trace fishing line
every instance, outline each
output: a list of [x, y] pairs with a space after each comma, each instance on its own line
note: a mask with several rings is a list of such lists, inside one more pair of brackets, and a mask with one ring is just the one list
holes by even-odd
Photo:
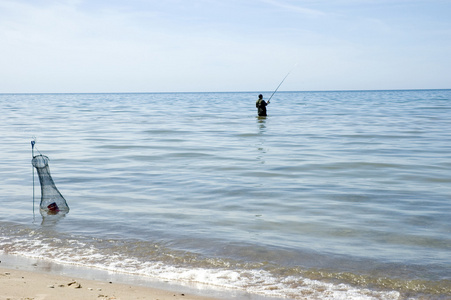
[[297, 65], [299, 63], [296, 63], [293, 67], [286, 75], [277, 87], [268, 100], [268, 104], [269, 104], [271, 99], [273, 96], [277, 91], [282, 84], [288, 76], [294, 69]]

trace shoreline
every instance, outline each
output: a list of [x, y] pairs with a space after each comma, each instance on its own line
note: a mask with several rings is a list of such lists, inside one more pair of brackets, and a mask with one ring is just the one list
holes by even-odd
[[126, 284], [75, 278], [59, 275], [14, 269], [9, 269], [0, 267], [0, 288], [2, 292], [0, 299], [19, 300], [19, 299], [36, 300], [57, 300], [64, 299], [69, 300], [88, 299], [102, 299], [107, 300], [118, 299], [154, 299], [165, 300], [174, 299], [197, 300], [217, 300], [217, 298], [206, 297], [145, 287]]
[[0, 300], [17, 300], [21, 299], [34, 300], [55, 300], [64, 299], [69, 300], [88, 299], [112, 299], [121, 300], [130, 299], [175, 300], [179, 299], [192, 300], [199, 300], [246, 299], [263, 299], [260, 297], [242, 292], [224, 291], [194, 284], [185, 286], [180, 283], [173, 283], [135, 275], [122, 274], [105, 271], [55, 263], [43, 260], [6, 254], [0, 254], [0, 289], [2, 293]]

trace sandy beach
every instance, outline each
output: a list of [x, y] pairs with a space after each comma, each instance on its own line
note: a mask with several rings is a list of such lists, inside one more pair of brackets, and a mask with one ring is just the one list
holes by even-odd
[[87, 299], [108, 300], [113, 299], [118, 300], [130, 299], [175, 300], [179, 299], [190, 300], [214, 300], [214, 298], [198, 296], [187, 293], [176, 292], [159, 289], [127, 284], [103, 281], [89, 280], [39, 272], [11, 269], [2, 267], [0, 270], [0, 300], [74, 300]]

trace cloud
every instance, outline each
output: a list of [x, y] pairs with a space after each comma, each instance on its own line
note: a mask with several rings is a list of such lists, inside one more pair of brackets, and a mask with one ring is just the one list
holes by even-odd
[[276, 7], [282, 8], [282, 9], [287, 11], [299, 13], [305, 16], [316, 17], [326, 16], [327, 15], [325, 12], [318, 10], [312, 9], [297, 5], [287, 3], [287, 2], [276, 0], [262, 0], [262, 2], [269, 4]]

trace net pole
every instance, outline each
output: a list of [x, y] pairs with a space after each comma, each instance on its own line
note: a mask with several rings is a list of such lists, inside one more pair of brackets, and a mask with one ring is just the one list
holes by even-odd
[[[32, 169], [33, 187], [33, 220], [35, 217], [35, 184], [34, 167], [32, 163]], [[34, 150], [35, 140], [33, 140], [31, 141], [32, 151], [32, 160], [34, 157]]]

